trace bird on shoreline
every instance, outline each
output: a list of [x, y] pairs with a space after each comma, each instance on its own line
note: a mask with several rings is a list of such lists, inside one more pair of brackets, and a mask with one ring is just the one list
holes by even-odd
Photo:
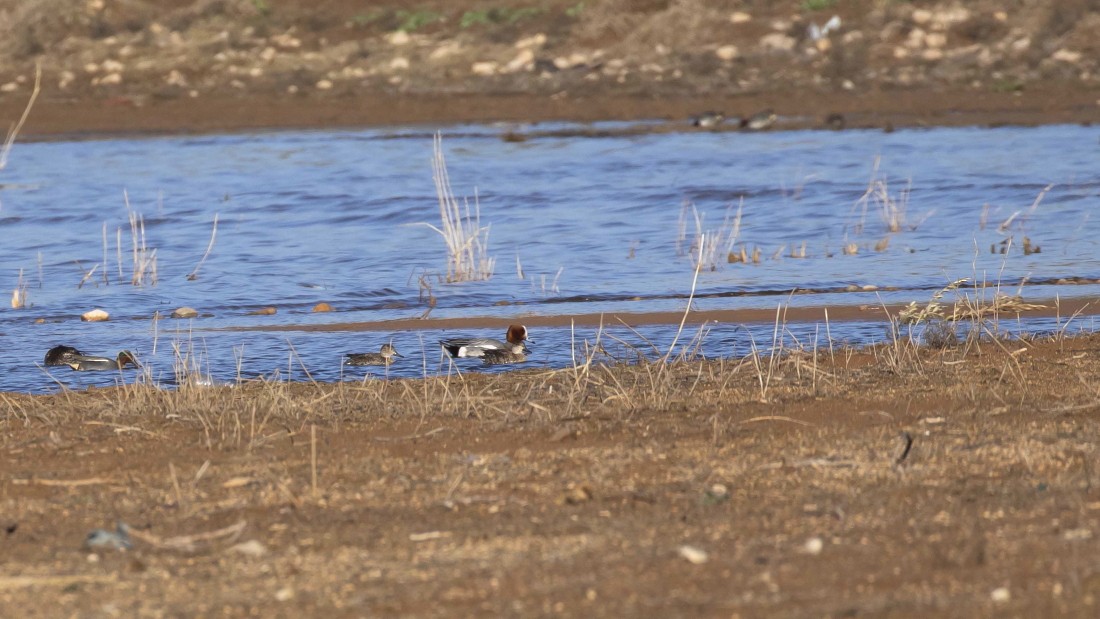
[[398, 353], [392, 343], [385, 343], [381, 345], [380, 352], [356, 353], [347, 354], [345, 360], [345, 365], [358, 366], [378, 366], [376, 365], [388, 366], [394, 363], [396, 357], [404, 357]]
[[716, 127], [724, 121], [725, 117], [723, 113], [718, 111], [706, 111], [692, 117], [691, 122], [692, 126], [702, 128], [712, 128]]
[[766, 109], [756, 113], [749, 117], [742, 119], [740, 126], [743, 130], [752, 131], [761, 131], [771, 128], [775, 123], [777, 119], [775, 112], [770, 109]]
[[512, 351], [517, 345], [524, 349], [524, 342], [529, 339], [526, 327], [522, 325], [510, 325], [506, 333], [506, 342], [490, 338], [453, 338], [439, 341], [442, 347], [452, 358], [460, 358], [483, 357], [488, 350]]
[[47, 351], [44, 360], [44, 365], [49, 366], [59, 366], [68, 365], [72, 359], [79, 356], [83, 356], [82, 352], [73, 347], [65, 345], [57, 345]]
[[120, 370], [125, 368], [129, 365], [133, 365], [136, 369], [141, 367], [131, 352], [127, 351], [121, 351], [116, 358], [112, 358], [81, 355], [74, 355], [64, 364], [76, 371]]
[[522, 344], [513, 344], [509, 348], [488, 350], [484, 351], [482, 357], [482, 362], [486, 365], [501, 365], [519, 363], [527, 361], [526, 355], [529, 351], [526, 346]]

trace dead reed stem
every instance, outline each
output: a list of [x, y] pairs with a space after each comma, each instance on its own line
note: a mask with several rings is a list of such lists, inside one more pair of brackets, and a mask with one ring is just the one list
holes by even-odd
[[669, 358], [674, 350], [685, 324], [692, 305], [693, 300], [702, 263], [703, 246], [705, 239], [705, 234], [701, 234], [699, 250], [700, 257], [696, 264], [694, 271], [692, 285], [686, 308], [679, 324], [678, 329], [670, 346], [663, 359], [663, 363], [667, 363]]
[[41, 80], [41, 65], [36, 63], [35, 77], [35, 81], [31, 96], [19, 120], [9, 131], [2, 147], [0, 147], [0, 170], [5, 169], [7, 164], [9, 155], [15, 141], [19, 133], [23, 127], [36, 100], [40, 92]]
[[217, 212], [214, 217], [212, 228], [211, 237], [205, 252], [192, 272], [185, 278], [190, 281], [197, 279], [198, 272], [203, 265], [213, 249], [216, 237], [218, 218]]

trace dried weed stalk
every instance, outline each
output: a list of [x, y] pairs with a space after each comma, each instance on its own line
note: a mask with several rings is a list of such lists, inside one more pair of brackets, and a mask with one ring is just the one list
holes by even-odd
[[448, 253], [447, 282], [490, 280], [495, 268], [495, 258], [488, 256], [489, 226], [480, 226], [480, 207], [476, 191], [473, 212], [468, 201], [464, 199], [461, 205], [453, 193], [443, 151], [441, 134], [437, 133], [433, 143], [433, 177], [440, 209], [441, 228], [427, 223], [423, 224], [440, 234], [446, 243]]

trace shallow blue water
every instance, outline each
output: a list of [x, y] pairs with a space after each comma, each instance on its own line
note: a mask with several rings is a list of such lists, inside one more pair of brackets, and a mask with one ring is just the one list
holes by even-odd
[[[424, 222], [439, 226], [439, 210], [431, 175], [432, 132], [399, 130], [314, 132], [18, 144], [0, 178], [0, 290], [13, 291], [22, 268], [29, 308], [0, 310], [0, 390], [48, 391], [58, 386], [36, 363], [50, 346], [63, 342], [102, 355], [133, 348], [162, 381], [172, 376], [173, 346], [193, 346], [217, 381], [241, 377], [272, 376], [326, 380], [362, 377], [364, 370], [339, 366], [341, 353], [376, 350], [389, 334], [210, 332], [210, 327], [367, 321], [420, 316], [426, 309], [417, 280], [425, 275], [438, 302], [430, 316], [501, 316], [682, 309], [691, 285], [695, 220], [688, 214], [685, 241], [678, 238], [685, 203], [703, 214], [703, 230], [713, 230], [742, 210], [737, 248], [760, 249], [760, 264], [728, 264], [724, 243], [712, 270], [700, 273], [696, 305], [701, 309], [927, 300], [932, 291], [957, 278], [974, 277], [1011, 286], [1028, 277], [1027, 298], [1097, 295], [1098, 287], [1055, 285], [1057, 278], [1099, 277], [1100, 127], [1050, 126], [1037, 128], [954, 128], [882, 132], [669, 133], [602, 138], [544, 137], [517, 143], [502, 141], [503, 127], [450, 127], [442, 129], [450, 177], [457, 196], [477, 197], [497, 270], [489, 281], [447, 285], [436, 277], [446, 270], [444, 243]], [[448, 370], [434, 346], [441, 332], [422, 331], [392, 334], [405, 359], [389, 375], [418, 375]], [[144, 217], [146, 245], [156, 251], [157, 284], [132, 285], [133, 245], [124, 191], [134, 212]], [[536, 332], [532, 365], [562, 366], [570, 361], [569, 330]], [[905, 212], [901, 231], [891, 234], [876, 202], [859, 203], [874, 174]], [[703, 343], [706, 356], [744, 354], [744, 328], [717, 324]], [[832, 337], [864, 343], [883, 333], [883, 324], [832, 324]], [[151, 315], [186, 305], [210, 316], [192, 321], [163, 320], [155, 337]], [[50, 375], [70, 386], [117, 381], [117, 375], [88, 375], [52, 368]], [[112, 314], [109, 323], [80, 323], [79, 314], [99, 306]], [[672, 341], [673, 326], [640, 331], [664, 348]], [[205, 252], [217, 214], [215, 246], [193, 282], [187, 279]], [[898, 288], [872, 293], [836, 293], [848, 285]], [[832, 289], [831, 293], [787, 296], [793, 288]], [[309, 308], [324, 300], [338, 311], [314, 315]], [[277, 306], [275, 316], [248, 316], [248, 310]], [[1024, 255], [1024, 236], [1042, 252]]]

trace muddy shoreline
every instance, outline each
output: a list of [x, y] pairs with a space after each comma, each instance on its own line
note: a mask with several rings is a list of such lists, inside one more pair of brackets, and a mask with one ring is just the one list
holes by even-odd
[[[137, 103], [130, 99], [59, 101], [44, 97], [36, 103], [20, 136], [23, 141], [128, 136], [207, 134], [211, 133], [405, 126], [440, 126], [469, 123], [514, 123], [518, 125], [556, 121], [578, 122], [663, 120], [669, 122], [662, 130], [693, 131], [688, 118], [704, 110], [741, 110], [746, 114], [762, 109], [774, 109], [780, 117], [774, 129], [824, 129], [826, 115], [841, 114], [848, 129], [953, 126], [993, 127], [1006, 125], [1081, 124], [1100, 120], [1099, 92], [1052, 88], [1019, 93], [984, 93], [967, 90], [924, 89], [873, 94], [825, 93], [787, 93], [691, 98], [646, 98], [614, 95], [554, 99], [537, 95], [512, 94], [395, 96], [368, 92], [339, 100], [303, 98], [231, 97]], [[9, 98], [0, 104], [0, 118], [18, 119], [25, 103]], [[731, 124], [718, 130], [736, 130]]]
[[[422, 330], [476, 328], [494, 328], [506, 323], [521, 323], [529, 327], [566, 327], [573, 326], [594, 327], [624, 324], [632, 326], [662, 324], [676, 324], [685, 319], [684, 311], [649, 312], [609, 311], [598, 313], [545, 315], [515, 314], [511, 316], [434, 318], [422, 318], [361, 322], [338, 322], [322, 324], [278, 325], [254, 325], [203, 329], [200, 324], [193, 327], [199, 331], [295, 331], [312, 332]], [[738, 324], [755, 323], [882, 321], [895, 319], [908, 306], [899, 304], [863, 304], [781, 308], [690, 311], [684, 324], [693, 325], [714, 322]], [[1092, 298], [1070, 299], [1028, 300], [1029, 304], [1043, 306], [1018, 312], [1004, 312], [997, 318], [1009, 320], [1020, 318], [1045, 318], [1060, 317], [1068, 321], [1071, 317], [1100, 315], [1100, 305]]]

